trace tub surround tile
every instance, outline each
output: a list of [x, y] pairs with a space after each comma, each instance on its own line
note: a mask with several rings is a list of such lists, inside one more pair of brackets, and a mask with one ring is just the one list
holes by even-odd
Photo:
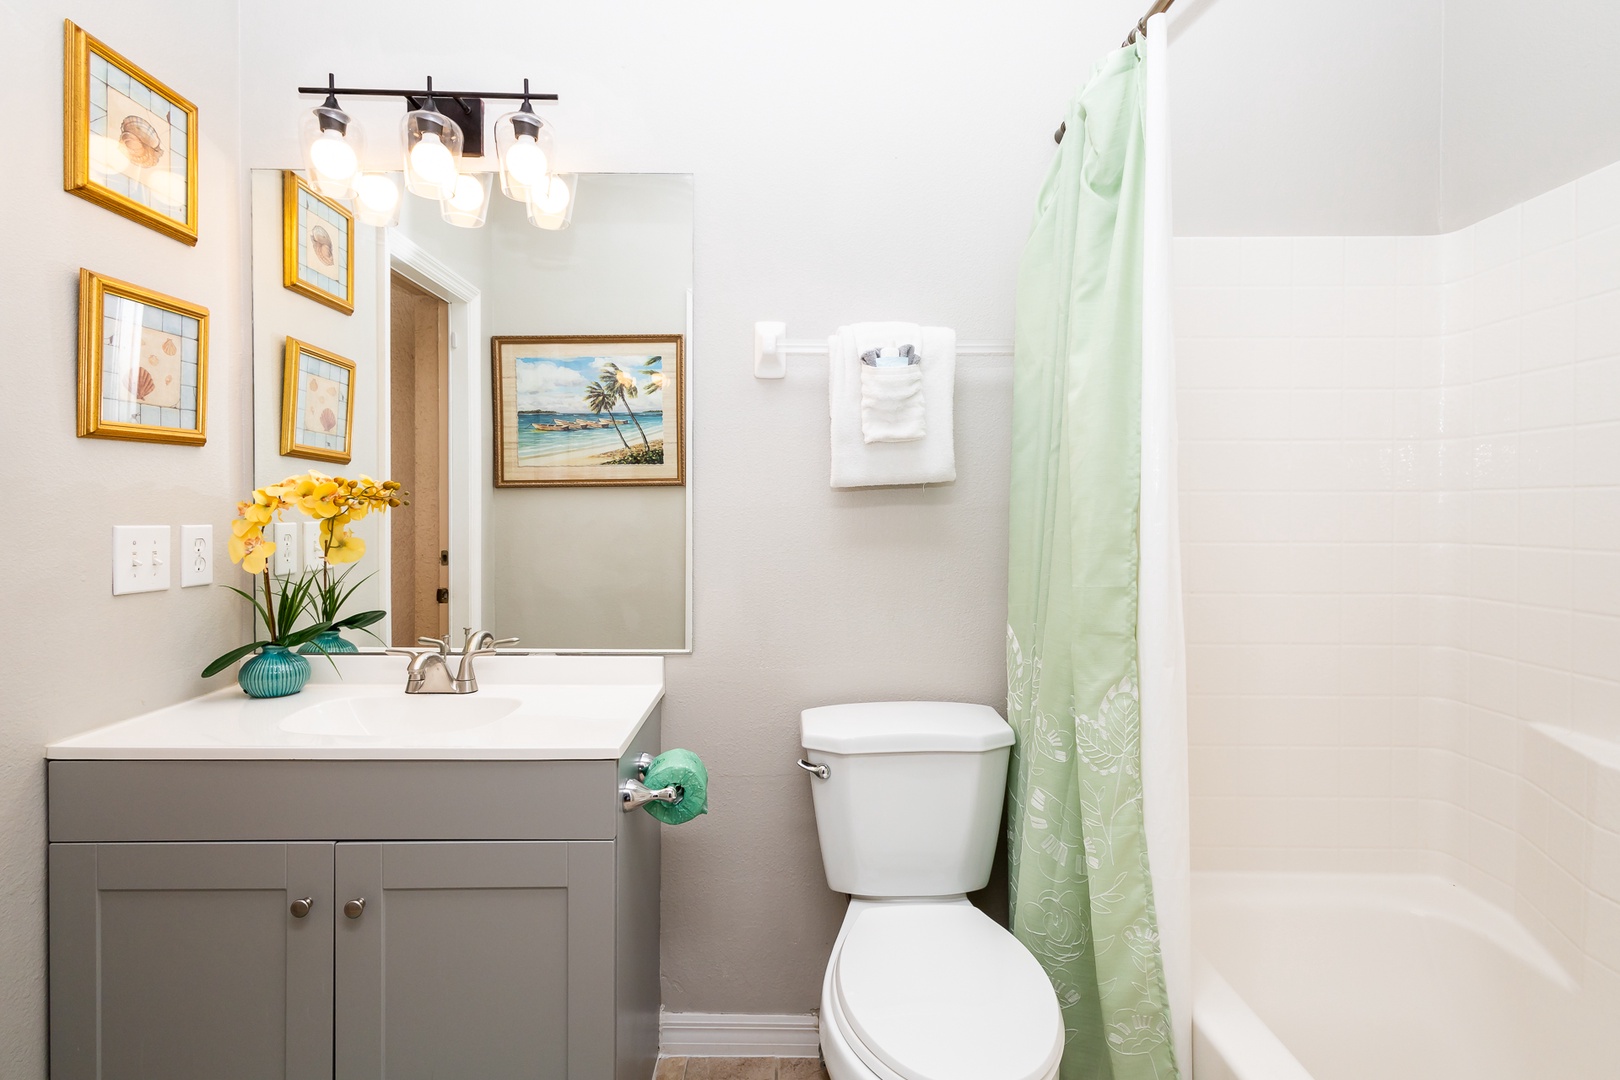
[[1620, 769], [1601, 767], [1531, 725], [1548, 724], [1620, 739], [1620, 183], [1620, 163], [1447, 236], [1178, 240], [1178, 357], [1181, 363], [1183, 580], [1187, 600], [1195, 868], [1270, 870], [1421, 870], [1448, 875], [1519, 916], [1565, 966], [1620, 980]]

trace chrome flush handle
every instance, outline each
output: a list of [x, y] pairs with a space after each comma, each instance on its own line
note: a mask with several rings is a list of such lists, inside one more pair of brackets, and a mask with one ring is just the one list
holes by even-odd
[[825, 763], [812, 763], [800, 757], [796, 763], [799, 768], [823, 780], [830, 779], [830, 768]]

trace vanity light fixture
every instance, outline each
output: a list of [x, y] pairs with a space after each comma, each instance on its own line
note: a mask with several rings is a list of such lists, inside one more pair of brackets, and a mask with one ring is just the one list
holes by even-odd
[[354, 196], [359, 175], [359, 130], [352, 126], [350, 116], [341, 109], [335, 95], [335, 81], [330, 74], [326, 98], [323, 104], [307, 113], [301, 126], [301, 141], [308, 181], [318, 193], [328, 198], [347, 199]]
[[499, 118], [495, 123], [495, 133], [503, 194], [514, 200], [526, 202], [535, 188], [544, 185], [553, 167], [555, 146], [551, 130], [535, 113], [528, 96], [529, 84], [525, 78], [523, 100], [520, 108]]
[[426, 97], [421, 106], [406, 113], [401, 124], [404, 159], [405, 185], [412, 193], [424, 197], [442, 200], [451, 197], [455, 192], [465, 136], [460, 125], [438, 109], [429, 76]]
[[573, 179], [557, 177], [552, 127], [534, 112], [533, 101], [558, 101], [557, 94], [532, 92], [525, 78], [522, 92], [436, 91], [429, 76], [425, 91], [336, 86], [335, 75], [329, 73], [326, 87], [298, 87], [298, 93], [324, 95], [325, 101], [304, 118], [302, 141], [306, 168], [312, 186], [328, 198], [355, 199], [360, 222], [383, 226], [397, 224], [400, 216], [400, 191], [392, 179], [382, 173], [362, 173], [359, 128], [338, 104], [338, 96], [401, 97], [409, 108], [400, 125], [405, 188], [416, 195], [437, 200], [447, 221], [465, 227], [479, 227], [487, 216], [494, 174], [463, 168], [463, 159], [483, 157], [485, 99], [520, 101], [519, 108], [494, 122], [502, 192], [528, 206], [530, 220], [544, 229], [564, 228], [572, 215]]

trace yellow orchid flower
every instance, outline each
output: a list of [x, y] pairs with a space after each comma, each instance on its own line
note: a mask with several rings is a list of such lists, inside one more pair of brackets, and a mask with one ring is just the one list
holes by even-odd
[[277, 546], [256, 533], [245, 537], [232, 537], [228, 543], [228, 549], [233, 562], [240, 563], [246, 572], [256, 575], [264, 571], [269, 557], [275, 552]]
[[339, 564], [353, 563], [362, 558], [365, 552], [365, 542], [346, 529], [341, 531], [328, 543], [324, 546], [325, 558], [328, 563]]

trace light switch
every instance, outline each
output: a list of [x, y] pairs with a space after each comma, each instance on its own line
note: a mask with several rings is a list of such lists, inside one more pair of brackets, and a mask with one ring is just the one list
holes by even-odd
[[272, 541], [277, 545], [272, 557], [272, 573], [278, 576], [286, 577], [298, 574], [302, 566], [299, 523], [295, 522], [274, 522], [271, 527], [272, 531]]
[[113, 532], [113, 595], [168, 590], [171, 585], [171, 528], [167, 526], [115, 526]]
[[213, 527], [209, 525], [185, 525], [181, 527], [180, 578], [182, 588], [212, 584], [213, 579]]
[[320, 569], [324, 559], [324, 555], [320, 531], [322, 523], [315, 521], [302, 523], [302, 528], [304, 543], [303, 559], [304, 565], [312, 569]]

